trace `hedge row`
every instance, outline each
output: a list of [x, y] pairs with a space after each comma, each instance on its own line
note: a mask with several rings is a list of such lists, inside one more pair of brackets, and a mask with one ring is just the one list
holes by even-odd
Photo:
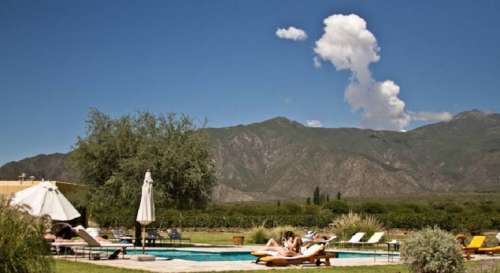
[[[184, 213], [172, 211], [168, 213], [159, 213], [155, 225], [163, 227], [172, 227], [170, 226], [197, 228], [250, 228], [258, 226], [272, 227], [288, 225], [300, 227], [316, 227], [323, 228], [328, 226], [332, 222], [336, 215], [328, 212], [315, 215], [231, 215], [200, 213]], [[484, 230], [491, 229], [500, 229], [500, 214], [496, 213], [471, 214], [439, 212], [433, 213], [408, 213], [388, 212], [390, 213], [374, 214], [387, 228], [420, 229], [426, 227], [438, 226], [443, 229], [452, 230], [469, 231], [473, 233], [478, 233]]]
[[376, 216], [384, 223], [386, 227], [394, 228], [415, 229], [420, 229], [426, 227], [438, 226], [442, 229], [449, 230], [468, 231], [474, 233], [479, 233], [482, 231], [489, 229], [493, 229], [497, 230], [500, 229], [500, 214], [470, 214], [448, 213], [389, 213], [387, 214], [381, 214]]
[[157, 225], [165, 227], [173, 226], [199, 228], [219, 228], [223, 227], [228, 228], [236, 227], [243, 228], [251, 228], [257, 226], [273, 227], [287, 225], [302, 227], [326, 227], [332, 220], [332, 214], [316, 215], [279, 215], [257, 216], [235, 215], [231, 216], [203, 214], [193, 215], [184, 215], [180, 214], [176, 216], [170, 215], [168, 216], [164, 215], [157, 218]]

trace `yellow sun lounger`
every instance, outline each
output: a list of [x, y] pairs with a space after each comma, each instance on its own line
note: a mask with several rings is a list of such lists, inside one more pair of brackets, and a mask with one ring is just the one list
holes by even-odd
[[492, 254], [500, 253], [500, 246], [494, 246], [496, 247], [491, 247], [479, 248], [476, 252], [476, 253], [483, 254], [494, 255]]
[[470, 254], [475, 253], [479, 250], [478, 249], [482, 247], [486, 239], [486, 236], [474, 236], [469, 244], [465, 247], [463, 247], [463, 250], [467, 256], [470, 256]]
[[256, 261], [254, 262], [259, 263], [261, 259], [262, 258], [268, 256], [274, 256], [278, 254], [278, 251], [266, 250], [255, 250], [257, 251], [252, 251], [250, 254], [256, 257]]
[[471, 241], [467, 246], [462, 249], [467, 250], [476, 250], [483, 246], [484, 243], [486, 239], [486, 236], [474, 236]]
[[264, 263], [268, 266], [285, 266], [295, 264], [310, 263], [314, 263], [319, 266], [321, 263], [321, 258], [325, 259], [325, 263], [329, 266], [329, 258], [335, 258], [337, 254], [333, 253], [329, 254], [324, 251], [326, 246], [317, 244], [310, 247], [306, 250], [304, 254], [296, 256], [289, 257], [283, 256], [267, 256], [260, 258], [260, 261]]

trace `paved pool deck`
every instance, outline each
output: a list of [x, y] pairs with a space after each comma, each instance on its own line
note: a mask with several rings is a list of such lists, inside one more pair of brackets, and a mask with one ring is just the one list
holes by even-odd
[[[237, 271], [262, 270], [300, 268], [325, 268], [325, 265], [317, 266], [309, 264], [303, 265], [283, 267], [268, 267], [262, 264], [257, 264], [252, 261], [193, 261], [178, 259], [166, 260], [158, 259], [155, 261], [135, 261], [126, 256], [125, 259], [109, 260], [91, 260], [80, 257], [76, 261], [80, 262], [121, 268], [134, 269], [155, 272], [164, 272], [168, 273], [179, 272], [206, 272]], [[389, 262], [386, 256], [378, 256], [380, 257], [360, 258], [353, 258], [331, 259], [331, 266], [361, 266], [393, 264], [399, 263], [399, 258], [394, 258]], [[246, 246], [242, 247], [226, 246], [221, 247], [207, 246], [196, 246], [194, 247], [185, 247], [179, 248], [175, 247], [155, 248], [146, 248], [155, 250], [164, 249], [172, 249], [193, 251], [216, 252], [237, 252], [250, 251], [254, 249], [261, 249], [263, 246]], [[75, 261], [75, 258], [71, 256], [57, 258]], [[378, 254], [385, 253], [382, 251], [377, 251]], [[349, 251], [355, 252], [351, 248]], [[331, 249], [335, 251], [340, 249]]]
[[[265, 270], [296, 269], [303, 268], [307, 269], [320, 268], [325, 268], [325, 265], [317, 266], [311, 264], [285, 267], [269, 267], [249, 261], [193, 261], [177, 259], [167, 260], [157, 259], [156, 261], [142, 262], [132, 260], [126, 256], [125, 259], [109, 260], [90, 260], [86, 258], [77, 258], [78, 262], [107, 266], [156, 272], [174, 273], [175, 272], [209, 272], [232, 271]], [[400, 263], [399, 258], [395, 257], [391, 260], [388, 260], [387, 256], [378, 256], [380, 257], [358, 258], [351, 258], [331, 259], [331, 267], [358, 266], [368, 266], [377, 265], [396, 264]], [[163, 248], [153, 248], [156, 249], [172, 249], [214, 252], [235, 252], [248, 251], [260, 248], [260, 246], [230, 247], [201, 247], [187, 247], [177, 248], [173, 247]], [[500, 256], [489, 256], [482, 255], [478, 256], [474, 256], [474, 260], [492, 259], [496, 259], [500, 260]], [[61, 259], [76, 260], [71, 255], [64, 257], [56, 257]], [[348, 249], [328, 249], [332, 250], [356, 252], [356, 250]], [[383, 251], [377, 251], [377, 254], [386, 253]], [[367, 252], [362, 250], [357, 250], [360, 252]]]
[[[172, 260], [160, 260], [149, 262], [139, 262], [128, 259], [120, 260], [106, 260], [94, 261], [86, 259], [78, 259], [79, 262], [92, 263], [92, 264], [109, 266], [122, 268], [142, 270], [154, 272], [165, 272], [169, 273], [178, 272], [210, 272], [231, 271], [262, 270], [300, 268], [306, 268], [310, 269], [315, 268], [323, 268], [327, 266], [304, 265], [283, 267], [268, 267], [264, 265], [258, 264], [248, 261], [229, 261], [207, 262], [200, 262], [174, 259]], [[332, 260], [332, 266], [349, 266], [372, 265], [378, 265], [387, 264], [387, 260], [378, 259], [375, 262], [373, 259], [363, 258], [347, 258], [343, 259]]]

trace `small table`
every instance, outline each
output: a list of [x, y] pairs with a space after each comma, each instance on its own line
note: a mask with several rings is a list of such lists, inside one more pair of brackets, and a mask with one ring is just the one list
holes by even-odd
[[394, 257], [393, 253], [395, 253], [399, 251], [400, 246], [400, 242], [396, 240], [394, 240], [390, 242], [385, 243], [387, 244], [387, 253], [388, 263], [394, 261]]

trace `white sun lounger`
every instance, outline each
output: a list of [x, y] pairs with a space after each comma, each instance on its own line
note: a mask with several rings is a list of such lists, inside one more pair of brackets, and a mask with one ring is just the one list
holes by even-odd
[[365, 233], [363, 232], [358, 232], [352, 236], [348, 241], [340, 241], [339, 243], [342, 245], [351, 244], [351, 245], [360, 243], [361, 239], [365, 236]]
[[368, 241], [364, 242], [353, 243], [353, 244], [366, 245], [374, 245], [379, 244], [381, 240], [385, 234], [385, 232], [375, 232], [369, 239]]
[[[104, 249], [108, 250], [109, 249], [115, 249], [115, 250], [110, 256], [109, 254], [108, 258], [116, 258], [117, 255], [120, 251], [124, 255], [126, 248], [131, 247], [133, 247], [133, 244], [125, 243], [121, 243], [101, 242], [99, 241], [88, 233], [85, 229], [76, 227], [78, 228], [74, 229], [76, 230], [78, 235], [87, 243], [87, 245], [82, 247], [85, 251], [85, 249], [89, 249], [90, 250], [89, 254], [89, 258], [91, 258], [92, 250], [95, 249], [101, 250]], [[116, 251], [117, 248], [118, 251]]]

